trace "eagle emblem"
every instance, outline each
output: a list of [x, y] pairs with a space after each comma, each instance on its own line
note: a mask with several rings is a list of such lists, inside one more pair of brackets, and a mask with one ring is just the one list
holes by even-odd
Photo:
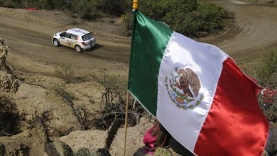
[[201, 86], [200, 80], [197, 74], [190, 68], [184, 68], [178, 69], [180, 68], [175, 68], [175, 72], [170, 74], [170, 76], [165, 78], [165, 82], [166, 88], [171, 99], [176, 105], [177, 107], [185, 109], [192, 109], [196, 107], [196, 106], [200, 104], [204, 97], [204, 95], [199, 93]]

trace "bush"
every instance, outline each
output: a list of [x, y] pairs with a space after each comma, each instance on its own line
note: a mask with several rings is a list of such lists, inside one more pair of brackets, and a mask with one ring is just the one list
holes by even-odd
[[51, 0], [39, 0], [37, 4], [37, 7], [41, 9], [45, 9], [49, 10], [54, 9], [54, 5]]
[[58, 77], [64, 80], [66, 82], [64, 83], [68, 83], [72, 82], [73, 76], [74, 76], [74, 72], [72, 68], [72, 65], [70, 64], [65, 64], [63, 63], [61, 64], [55, 69], [54, 74]]
[[[125, 13], [131, 5], [130, 1], [126, 0], [98, 0], [97, 3], [97, 9], [103, 11], [103, 13], [110, 14], [108, 15], [120, 16]], [[129, 9], [130, 11], [131, 9], [131, 8]]]
[[255, 77], [258, 81], [261, 86], [268, 89], [270, 91], [264, 91], [264, 95], [260, 95], [259, 98], [259, 102], [262, 109], [269, 122], [271, 127], [272, 127], [276, 126], [277, 122], [277, 113], [276, 115], [277, 107], [277, 95], [272, 94], [274, 91], [274, 89], [276, 93], [277, 87], [277, 50], [272, 50], [265, 52], [262, 56], [257, 62], [259, 62], [254, 68], [255, 73]]
[[96, 0], [80, 0], [82, 1], [78, 0], [75, 0], [70, 3], [70, 5], [66, 8], [73, 13], [77, 13], [81, 18], [88, 20], [92, 19], [95, 17], [94, 13], [95, 14], [97, 10], [96, 11], [97, 4]]
[[233, 13], [213, 4], [195, 0], [178, 0], [168, 1], [164, 0], [158, 1], [159, 0], [152, 1], [142, 0], [141, 3], [140, 10], [155, 20], [162, 21], [168, 24], [173, 30], [183, 34], [190, 37], [196, 37], [201, 36], [202, 32], [213, 33], [219, 30], [224, 28], [223, 20], [226, 19], [235, 18]]
[[20, 1], [18, 0], [5, 0], [5, 1], [0, 3], [2, 5], [0, 6], [12, 8], [16, 8], [20, 6]]
[[151, 1], [147, 0], [140, 0], [139, 5], [139, 10], [150, 17], [156, 20], [161, 20], [161, 18], [165, 16], [168, 10], [169, 11], [170, 11], [168, 7], [167, 6], [169, 2], [166, 0], [155, 0]]
[[[125, 97], [127, 85], [126, 82], [125, 77], [121, 79], [119, 75], [116, 76], [107, 74], [107, 70], [103, 69], [91, 75], [96, 82], [100, 84], [103, 88], [102, 95], [102, 101], [100, 102], [105, 103], [104, 104], [103, 108], [101, 105], [101, 110], [97, 110], [94, 114], [95, 115], [92, 122], [93, 126], [97, 129], [103, 130], [107, 130], [114, 121], [117, 120], [123, 125], [124, 125], [126, 105], [126, 101]], [[134, 108], [133, 108], [129, 106], [128, 109], [128, 125], [130, 126], [134, 126], [139, 123], [139, 119], [144, 112], [138, 107]]]
[[259, 82], [262, 86], [275, 87], [277, 87], [277, 50], [271, 50], [263, 54], [260, 60], [258, 60], [259, 64], [257, 65], [255, 70], [256, 72], [256, 77]]
[[[139, 10], [155, 20], [164, 22], [170, 26], [173, 30], [183, 34], [190, 37], [201, 37], [203, 34], [208, 35], [209, 33], [213, 33], [224, 28], [224, 19], [234, 18], [234, 14], [214, 4], [209, 3], [199, 0], [170, 0], [172, 1], [164, 0], [139, 0]], [[4, 2], [0, 2], [0, 6], [15, 7], [36, 7], [40, 9], [49, 9], [53, 10], [55, 9], [66, 10], [74, 14], [78, 14], [82, 18], [87, 20], [96, 19], [100, 15], [106, 15], [115, 16], [119, 17], [131, 11], [132, 1], [126, 0], [56, 0], [28, 0], [24, 1], [16, 0], [7, 0]], [[130, 24], [126, 24], [129, 28], [131, 21], [126, 21]]]

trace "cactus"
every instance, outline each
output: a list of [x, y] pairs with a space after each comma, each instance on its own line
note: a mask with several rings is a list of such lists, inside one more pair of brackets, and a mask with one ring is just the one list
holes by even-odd
[[84, 147], [79, 149], [78, 150], [75, 154], [74, 152], [74, 156], [98, 156], [95, 154], [90, 152], [87, 148]]
[[172, 155], [168, 149], [164, 148], [157, 148], [155, 151], [153, 156], [172, 156]]
[[51, 141], [47, 132], [45, 123], [44, 122], [39, 116], [37, 119], [37, 130], [38, 134], [42, 140], [44, 144], [44, 149], [45, 153], [46, 153], [50, 156], [73, 156], [73, 152], [71, 148], [66, 144], [60, 141]]
[[111, 154], [109, 152], [110, 147], [118, 130], [120, 126], [120, 120], [115, 120], [110, 128], [108, 132], [108, 135], [106, 139], [105, 147], [103, 148], [101, 148], [97, 149], [97, 155], [100, 156], [111, 156]]

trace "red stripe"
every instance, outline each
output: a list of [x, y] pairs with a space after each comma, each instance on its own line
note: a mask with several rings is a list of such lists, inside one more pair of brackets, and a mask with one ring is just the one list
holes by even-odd
[[194, 151], [198, 156], [260, 156], [265, 146], [268, 133], [268, 123], [258, 104], [257, 98], [257, 94], [260, 89], [256, 84], [243, 74], [234, 62], [229, 57], [223, 64], [222, 72], [218, 84], [213, 102], [211, 108], [200, 132], [200, 134], [196, 143]]

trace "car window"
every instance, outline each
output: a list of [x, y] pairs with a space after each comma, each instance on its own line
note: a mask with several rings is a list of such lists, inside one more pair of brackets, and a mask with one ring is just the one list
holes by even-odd
[[69, 33], [65, 33], [65, 36], [63, 37], [70, 38], [71, 34]]
[[83, 41], [89, 40], [89, 39], [93, 38], [93, 37], [92, 33], [89, 33], [82, 36]]
[[59, 35], [62, 37], [65, 37], [65, 33], [67, 32], [63, 32]]
[[71, 34], [70, 38], [74, 40], [77, 40], [78, 38], [78, 36], [73, 34]]

